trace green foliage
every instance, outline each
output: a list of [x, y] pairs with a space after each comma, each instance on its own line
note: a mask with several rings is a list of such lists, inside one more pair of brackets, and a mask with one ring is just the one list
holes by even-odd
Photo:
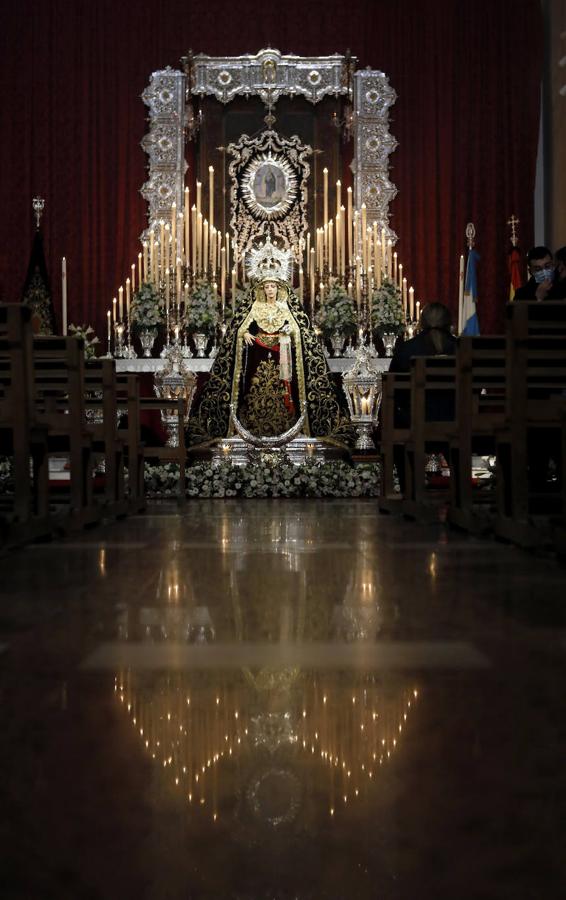
[[384, 276], [381, 287], [373, 291], [372, 298], [372, 304], [371, 321], [373, 330], [390, 326], [394, 326], [394, 330], [398, 330], [404, 323], [404, 319], [401, 292], [394, 282]]
[[189, 332], [195, 333], [203, 333], [209, 335], [213, 335], [217, 326], [219, 318], [218, 311], [218, 300], [210, 284], [205, 279], [201, 279], [196, 285], [190, 294], [187, 309], [187, 325]]
[[337, 333], [347, 336], [355, 335], [357, 328], [357, 311], [353, 301], [342, 286], [337, 283], [333, 283], [326, 294], [322, 305], [318, 297], [319, 308], [315, 316], [315, 321], [325, 338], [331, 338], [333, 334]]
[[163, 308], [160, 303], [159, 292], [153, 284], [149, 283], [143, 283], [139, 289], [135, 292], [132, 301], [130, 311], [130, 319], [133, 325], [139, 329], [144, 328], [156, 328], [163, 322], [164, 316]]
[[98, 338], [95, 334], [93, 327], [85, 324], [81, 325], [70, 324], [68, 328], [69, 335], [70, 334], [83, 339], [84, 345], [84, 351], [85, 359], [90, 359], [96, 357], [96, 345], [100, 343]]
[[[379, 491], [380, 468], [376, 464], [353, 467], [344, 462], [330, 462], [326, 463], [310, 460], [299, 466], [295, 466], [284, 457], [278, 461], [264, 461], [244, 466], [235, 466], [231, 462], [207, 463], [196, 464], [186, 469], [186, 496], [220, 498], [228, 497], [263, 498], [325, 497], [329, 498], [350, 497], [376, 497]], [[146, 465], [145, 474], [146, 490], [149, 496], [175, 496], [179, 469], [173, 464], [154, 467]]]

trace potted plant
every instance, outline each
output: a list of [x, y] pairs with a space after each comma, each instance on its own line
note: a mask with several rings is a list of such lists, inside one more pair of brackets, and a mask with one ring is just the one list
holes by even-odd
[[130, 310], [130, 322], [139, 336], [145, 358], [150, 357], [152, 348], [158, 333], [158, 328], [163, 320], [163, 308], [160, 302], [160, 297], [157, 289], [152, 283], [143, 283], [134, 294]]
[[210, 284], [204, 278], [196, 283], [189, 296], [189, 300], [187, 305], [186, 318], [187, 329], [193, 336], [198, 357], [204, 357], [208, 340], [213, 335], [218, 324], [218, 305], [217, 298]]
[[342, 286], [336, 282], [330, 285], [329, 290], [321, 303], [319, 299], [319, 307], [315, 317], [315, 322], [321, 331], [324, 338], [330, 341], [335, 356], [339, 355], [342, 350], [345, 339], [355, 334], [357, 329], [357, 312], [353, 300]]
[[405, 319], [402, 301], [401, 292], [397, 285], [385, 275], [381, 285], [373, 291], [371, 298], [371, 321], [372, 331], [380, 336], [383, 342], [387, 356], [391, 355], [396, 338], [402, 331]]

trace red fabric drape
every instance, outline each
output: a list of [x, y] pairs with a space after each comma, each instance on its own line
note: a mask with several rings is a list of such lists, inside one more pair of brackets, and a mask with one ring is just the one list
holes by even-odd
[[145, 107], [139, 97], [153, 70], [177, 63], [188, 47], [211, 54], [253, 52], [269, 44], [289, 53], [320, 54], [351, 49], [361, 63], [386, 71], [399, 97], [392, 111], [391, 130], [400, 144], [391, 158], [391, 177], [400, 192], [392, 205], [392, 225], [399, 236], [398, 254], [420, 300], [439, 299], [457, 308], [458, 257], [465, 247], [465, 223], [475, 222], [479, 254], [479, 314], [483, 332], [499, 328], [508, 291], [506, 220], [512, 211], [521, 219], [521, 244], [531, 243], [542, 50], [540, 0], [478, 0], [470, 5], [449, 0], [350, 0], [349, 4], [332, 0], [287, 0], [283, 8], [256, 0], [241, 4], [228, 0], [197, 4], [191, 0], [140, 0], [134, 5], [105, 0], [24, 0], [3, 6], [0, 40], [0, 299], [17, 299], [21, 294], [33, 232], [31, 200], [38, 193], [47, 199], [43, 230], [57, 311], [60, 307], [60, 259], [67, 256], [70, 322], [94, 322], [103, 333], [105, 311], [137, 256], [147, 206], [138, 192], [146, 177], [146, 157], [139, 144], [145, 130]]

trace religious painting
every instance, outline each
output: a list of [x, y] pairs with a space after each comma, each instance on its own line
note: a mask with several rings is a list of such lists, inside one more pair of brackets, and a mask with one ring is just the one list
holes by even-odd
[[302, 143], [297, 136], [286, 138], [270, 129], [253, 138], [243, 135], [238, 142], [228, 146], [228, 152], [233, 158], [228, 170], [231, 180], [231, 227], [234, 234], [238, 236], [238, 253], [245, 252], [262, 238], [268, 235], [279, 238], [284, 246], [297, 252], [301, 244], [302, 236], [307, 231], [307, 179], [310, 173], [310, 167], [307, 161], [312, 152], [311, 147]]

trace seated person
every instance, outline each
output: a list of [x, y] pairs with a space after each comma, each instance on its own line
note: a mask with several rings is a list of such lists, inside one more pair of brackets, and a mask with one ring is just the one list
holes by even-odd
[[[559, 276], [558, 269], [554, 267], [551, 250], [544, 246], [537, 246], [528, 251], [527, 260], [530, 277], [526, 284], [519, 288], [515, 294], [515, 300], [538, 300], [536, 301], [566, 299], [566, 279]], [[557, 252], [562, 253], [563, 249]]]
[[410, 361], [413, 356], [454, 355], [456, 347], [457, 339], [451, 334], [451, 319], [449, 309], [441, 303], [433, 302], [424, 307], [420, 318], [419, 331], [416, 336], [406, 341], [398, 341], [396, 345], [390, 366], [390, 372], [405, 372], [410, 371]]
[[[406, 341], [397, 341], [389, 371], [396, 372], [408, 372], [411, 368], [411, 358], [417, 356], [455, 355], [458, 340], [451, 334], [451, 318], [449, 309], [441, 303], [434, 302], [425, 306], [421, 314], [419, 331], [416, 336]], [[433, 421], [451, 421], [454, 416], [454, 396], [452, 391], [436, 391], [433, 396], [426, 397], [426, 419]], [[410, 390], [398, 392], [395, 413], [395, 422], [397, 427], [408, 427], [410, 423]], [[394, 447], [394, 460], [399, 479], [401, 491], [404, 491], [405, 483], [404, 451], [402, 447]], [[447, 449], [443, 447], [439, 450], [445, 453]]]

